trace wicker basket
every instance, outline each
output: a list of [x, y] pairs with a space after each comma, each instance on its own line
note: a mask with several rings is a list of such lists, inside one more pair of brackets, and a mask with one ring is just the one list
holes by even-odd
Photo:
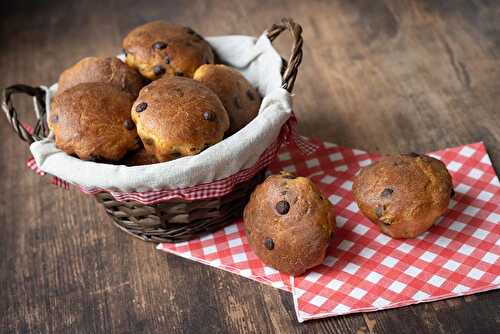
[[[102, 204], [116, 226], [129, 234], [142, 240], [155, 243], [184, 241], [221, 228], [229, 224], [240, 217], [251, 193], [257, 184], [263, 181], [265, 168], [248, 180], [237, 184], [229, 194], [216, 198], [189, 201], [180, 199], [170, 200], [151, 205], [147, 205], [132, 201], [118, 201], [110, 193], [102, 192], [94, 195], [98, 202]], [[45, 91], [39, 87], [33, 87], [25, 85], [14, 85], [4, 89], [2, 97], [2, 107], [11, 126], [21, 139], [29, 144], [45, 138], [49, 133], [45, 115]], [[302, 27], [290, 19], [282, 19], [281, 24], [275, 24], [267, 31], [267, 35], [272, 43], [283, 31], [288, 30], [293, 40], [293, 45], [291, 55], [288, 61], [283, 60], [282, 76], [283, 80], [282, 87], [291, 92], [293, 88], [298, 69], [302, 59]], [[32, 131], [28, 131], [26, 127], [20, 122], [12, 101], [12, 96], [19, 93], [23, 93], [34, 97], [37, 121]]]

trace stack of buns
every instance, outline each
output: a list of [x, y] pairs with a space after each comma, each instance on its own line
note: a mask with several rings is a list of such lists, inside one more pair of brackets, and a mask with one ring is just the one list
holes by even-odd
[[151, 164], [196, 154], [237, 132], [257, 116], [262, 100], [256, 88], [251, 85], [240, 72], [226, 65], [214, 63], [214, 52], [206, 40], [190, 28], [156, 20], [133, 29], [123, 40], [125, 63], [114, 57], [103, 58], [95, 57], [86, 57], [60, 74], [57, 93], [52, 100], [48, 123], [55, 136], [56, 147], [83, 160], [122, 164], [130, 166]]

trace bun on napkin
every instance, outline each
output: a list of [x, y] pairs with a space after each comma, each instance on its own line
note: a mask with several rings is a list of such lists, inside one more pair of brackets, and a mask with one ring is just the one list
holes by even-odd
[[272, 175], [256, 188], [244, 210], [244, 224], [250, 247], [264, 263], [282, 272], [299, 275], [303, 273], [308, 269], [321, 264], [324, 258], [334, 230], [335, 223], [331, 203], [323, 197], [316, 185], [307, 178], [299, 177], [283, 171], [280, 175]]
[[447, 209], [450, 199], [454, 192], [451, 177], [446, 167], [440, 160], [425, 155], [409, 154], [403, 155], [387, 156], [375, 163], [362, 169], [355, 179], [353, 185], [353, 195], [362, 213], [379, 226], [382, 232], [394, 238], [413, 238], [430, 228], [433, 224]]

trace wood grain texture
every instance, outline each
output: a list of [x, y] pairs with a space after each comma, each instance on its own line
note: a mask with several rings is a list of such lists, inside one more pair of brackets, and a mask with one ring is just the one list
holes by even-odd
[[[206, 36], [237, 33], [256, 35], [284, 16], [292, 17], [304, 26], [304, 59], [295, 87], [295, 108], [303, 134], [347, 146], [382, 152], [418, 151], [424, 152], [481, 140], [485, 142], [498, 171], [500, 164], [500, 3], [494, 0], [344, 1], [139, 1], [51, 1], [10, 1], [1, 3], [0, 38], [2, 49], [0, 56], [0, 86], [21, 83], [36, 85], [55, 82], [60, 72], [83, 57], [113, 55], [120, 49], [121, 39], [131, 28], [148, 20], [163, 19], [190, 25]], [[23, 167], [29, 153], [3, 120], [0, 124], [0, 222], [3, 228], [0, 237], [0, 323], [1, 333], [137, 333], [141, 332], [202, 333], [490, 333], [500, 332], [500, 292], [494, 292], [366, 314], [357, 314], [297, 324], [290, 295], [231, 274], [156, 251], [153, 246], [119, 233], [93, 199], [74, 190], [64, 191], [51, 186], [47, 178], [40, 178]], [[286, 54], [288, 44], [285, 38], [279, 38], [278, 47]], [[29, 110], [30, 101], [18, 100], [20, 109]]]

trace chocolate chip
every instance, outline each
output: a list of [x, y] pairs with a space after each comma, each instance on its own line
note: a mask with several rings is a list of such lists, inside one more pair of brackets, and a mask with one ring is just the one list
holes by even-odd
[[160, 41], [153, 43], [153, 48], [159, 50], [165, 49], [167, 47], [167, 43]]
[[287, 201], [283, 200], [281, 201], [279, 201], [276, 205], [276, 210], [279, 214], [284, 215], [288, 213], [290, 208], [290, 204]]
[[185, 74], [181, 71], [177, 70], [175, 72], [175, 76], [178, 76], [183, 77], [184, 75]]
[[281, 191], [281, 193], [280, 194], [284, 196], [285, 195], [287, 194], [287, 191]]
[[384, 212], [384, 207], [382, 205], [378, 205], [375, 209], [375, 213], [377, 218], [379, 218], [383, 216]]
[[146, 102], [142, 102], [138, 104], [135, 109], [138, 113], [142, 112], [146, 110], [148, 106]]
[[241, 109], [241, 105], [240, 100], [238, 96], [237, 95], [234, 99], [234, 105], [237, 107], [235, 108]]
[[135, 126], [134, 122], [132, 120], [128, 119], [124, 121], [123, 125], [125, 129], [129, 130], [133, 130]]
[[214, 112], [210, 111], [206, 111], [204, 112], [203, 113], [203, 118], [208, 121], [214, 121], [216, 118], [216, 116]]
[[163, 75], [165, 72], [165, 68], [163, 66], [157, 65], [159, 66], [155, 66], [153, 69], [154, 74], [157, 76]]
[[451, 197], [452, 199], [455, 195], [455, 191], [452, 187], [451, 190], [450, 198]]
[[273, 250], [274, 248], [274, 241], [270, 238], [266, 238], [264, 242], [264, 244], [265, 248], [269, 250]]
[[170, 64], [170, 58], [169, 57], [165, 57], [164, 61], [165, 63], [166, 64]]
[[190, 152], [194, 152], [198, 150], [197, 149], [196, 147], [191, 147], [190, 150]]
[[246, 94], [249, 99], [253, 101], [254, 99], [255, 101], [255, 96], [253, 94], [251, 90], [247, 90]]
[[147, 145], [152, 145], [154, 144], [154, 140], [150, 138], [147, 138], [143, 139], [144, 144]]
[[381, 194], [382, 197], [389, 197], [393, 194], [394, 190], [390, 188], [385, 188]]
[[58, 116], [59, 115], [54, 114], [52, 115], [51, 115], [50, 119], [51, 123], [57, 123], [59, 119]]

